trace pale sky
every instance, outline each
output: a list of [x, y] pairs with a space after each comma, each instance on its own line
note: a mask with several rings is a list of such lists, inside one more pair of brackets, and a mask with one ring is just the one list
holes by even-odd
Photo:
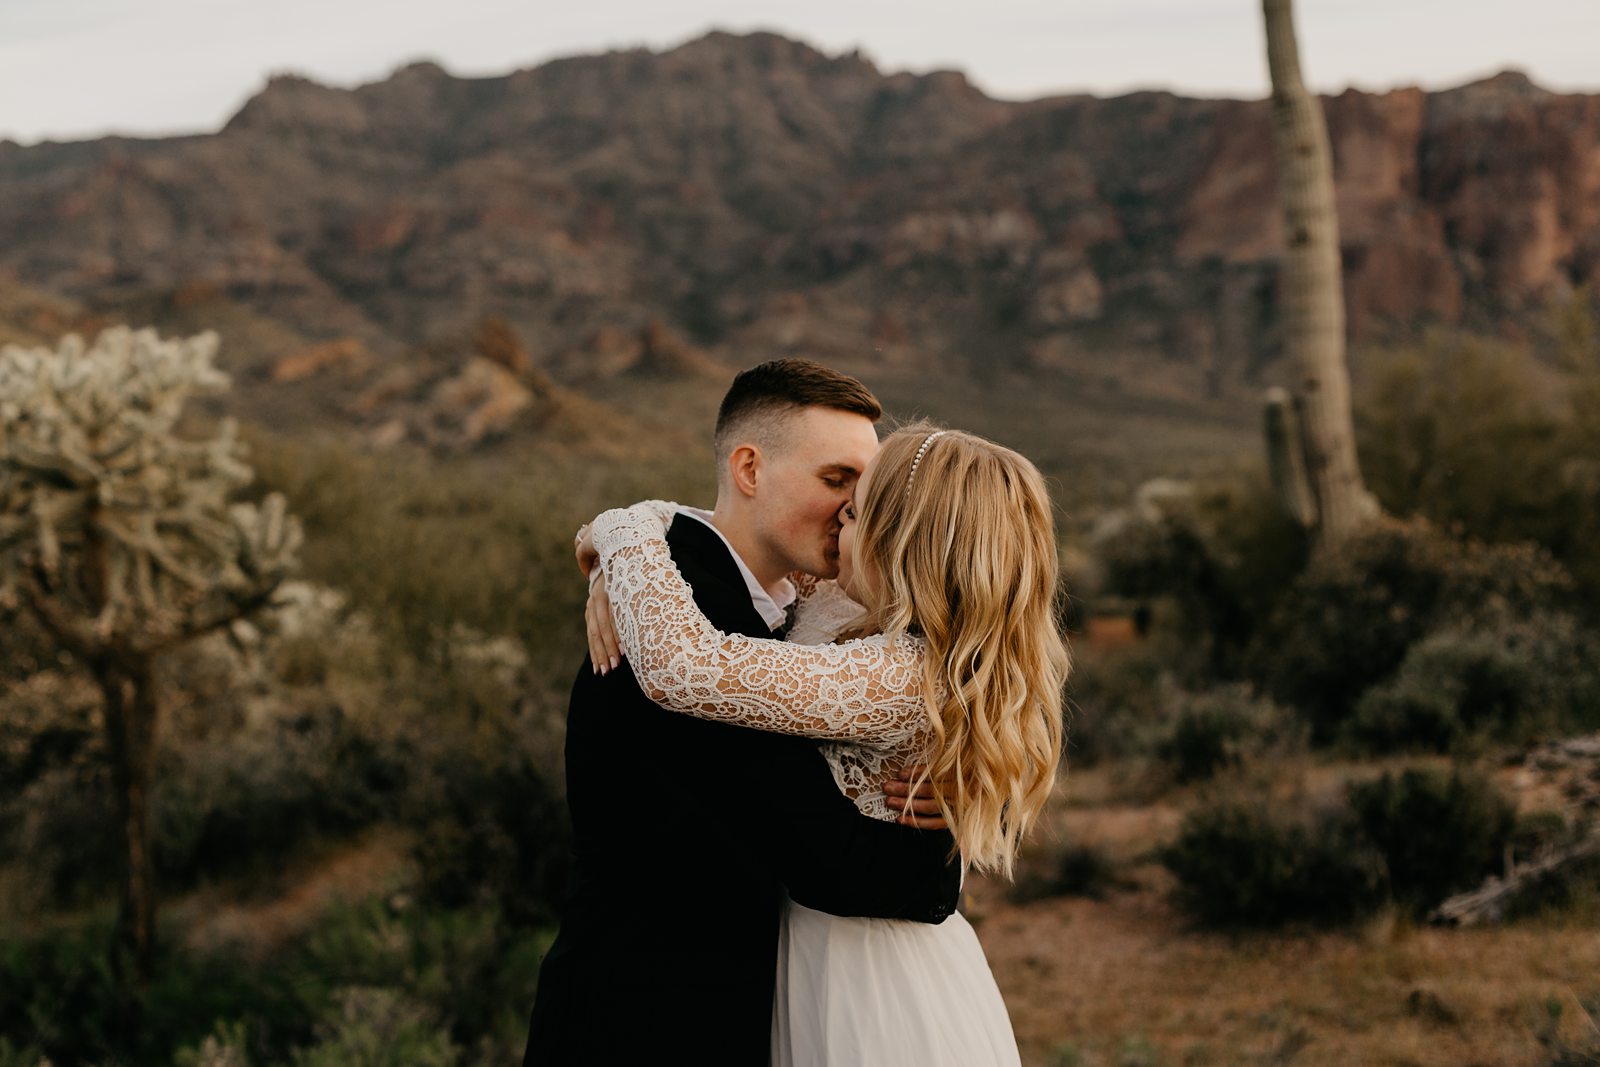
[[[661, 51], [719, 27], [736, 32], [771, 29], [833, 53], [858, 47], [884, 71], [960, 69], [990, 95], [1017, 100], [1070, 91], [1112, 95], [1138, 88], [1164, 88], [1189, 95], [1261, 97], [1267, 89], [1258, 0], [813, 0], [780, 4], [762, 0], [374, 0], [0, 0], [0, 137], [23, 141], [93, 137], [109, 132], [150, 135], [215, 130], [275, 72], [291, 71], [339, 87], [379, 80], [408, 61], [429, 58], [460, 76], [500, 74], [558, 57], [643, 45]], [[1314, 89], [1450, 87], [1514, 65], [1553, 90], [1600, 92], [1600, 0], [1297, 0], [1303, 63]]]

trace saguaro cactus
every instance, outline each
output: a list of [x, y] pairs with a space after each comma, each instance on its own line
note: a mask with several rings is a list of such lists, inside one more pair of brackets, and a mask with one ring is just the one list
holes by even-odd
[[[1345, 360], [1345, 320], [1338, 230], [1329, 139], [1321, 106], [1303, 85], [1290, 0], [1262, 0], [1272, 89], [1271, 104], [1286, 245], [1280, 303], [1286, 347], [1299, 375], [1293, 418], [1269, 413], [1269, 449], [1291, 446], [1298, 455], [1273, 456], [1274, 466], [1302, 461], [1314, 506], [1307, 509], [1303, 497], [1284, 500], [1291, 513], [1311, 527], [1318, 552], [1344, 540], [1378, 510], [1364, 487], [1356, 457], [1348, 371]], [[1286, 430], [1299, 422], [1299, 440], [1272, 439], [1274, 420]]]
[[146, 812], [161, 710], [154, 666], [163, 651], [225, 626], [266, 603], [294, 564], [302, 533], [276, 494], [259, 506], [229, 501], [253, 477], [230, 421], [210, 438], [183, 438], [174, 431], [191, 394], [225, 388], [229, 380], [212, 366], [218, 338], [210, 333], [182, 340], [162, 340], [153, 332], [116, 328], [103, 332], [91, 347], [71, 335], [55, 349], [0, 347], [0, 612], [26, 610], [95, 676], [102, 692], [125, 859], [119, 932], [118, 974], [149, 975], [155, 908]]

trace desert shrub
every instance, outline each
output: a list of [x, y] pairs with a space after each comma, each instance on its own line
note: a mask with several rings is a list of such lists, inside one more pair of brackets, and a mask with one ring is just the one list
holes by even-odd
[[59, 644], [48, 636], [29, 612], [19, 608], [12, 609], [0, 601], [0, 690], [44, 670], [57, 669], [71, 662], [70, 655], [60, 649]]
[[1600, 726], [1600, 636], [1569, 614], [1541, 612], [1528, 617], [1493, 620], [1471, 629], [1436, 632], [1411, 647], [1394, 675], [1363, 693], [1343, 731], [1357, 747], [1370, 751], [1418, 748], [1442, 751], [1474, 736], [1525, 744], [1543, 734], [1580, 732]]
[[318, 976], [332, 995], [345, 988], [385, 988], [400, 991], [425, 1011], [457, 1046], [497, 1050], [505, 1060], [521, 1050], [542, 958], [551, 941], [551, 928], [514, 922], [493, 908], [447, 909], [399, 896], [372, 900], [336, 911], [304, 948], [298, 964]]
[[97, 720], [100, 698], [99, 690], [80, 676], [54, 671], [41, 671], [0, 692], [0, 862], [16, 864], [26, 870], [38, 897], [73, 903], [82, 884], [108, 885], [115, 876], [113, 838], [108, 844], [110, 784], [101, 728]]
[[359, 721], [336, 702], [315, 696], [278, 709], [262, 721], [243, 724], [239, 730], [170, 746], [152, 802], [152, 845], [159, 869], [168, 884], [191, 884], [201, 876], [260, 869], [313, 842], [344, 837], [387, 817], [406, 788], [415, 764], [417, 740], [384, 724]]
[[1239, 795], [1210, 799], [1186, 815], [1175, 841], [1161, 852], [1162, 861], [1177, 877], [1179, 902], [1201, 921], [1226, 926], [1266, 926], [1295, 921], [1326, 923], [1343, 922], [1378, 906], [1383, 898], [1383, 861], [1346, 811], [1294, 812], [1268, 798]]
[[1573, 574], [1592, 601], [1600, 590], [1600, 466], [1594, 459], [1600, 439], [1600, 348], [1594, 340], [1592, 295], [1577, 293], [1552, 314], [1544, 349], [1566, 374], [1566, 403], [1551, 402], [1522, 347], [1436, 332], [1416, 347], [1374, 352], [1366, 359], [1368, 383], [1356, 405], [1356, 427], [1363, 472], [1368, 485], [1392, 513], [1420, 515], [1485, 541], [1535, 541], [1551, 551]]
[[250, 1067], [250, 1058], [245, 1027], [241, 1024], [222, 1022], [197, 1046], [181, 1048], [174, 1055], [174, 1067]]
[[1178, 880], [1178, 898], [1188, 911], [1204, 921], [1221, 925], [1272, 925], [1296, 921], [1335, 923], [1357, 918], [1390, 899], [1419, 915], [1453, 892], [1476, 884], [1500, 865], [1515, 828], [1514, 807], [1483, 778], [1466, 773], [1411, 770], [1348, 787], [1344, 803], [1316, 811], [1295, 811], [1265, 795], [1240, 792], [1209, 798], [1185, 817], [1176, 840], [1161, 855]]
[[[406, 786], [412, 763], [410, 740], [385, 726], [375, 727], [354, 720], [338, 705], [321, 698], [276, 708], [273, 713], [225, 732], [215, 725], [201, 737], [173, 736], [161, 751], [151, 802], [151, 847], [159, 879], [168, 889], [192, 884], [202, 877], [272, 869], [287, 855], [323, 840], [345, 836], [388, 816]], [[0, 810], [8, 815], [0, 850], [30, 869], [43, 898], [59, 904], [94, 900], [115, 885], [118, 825], [101, 734], [86, 721], [93, 712], [85, 710], [78, 721], [84, 740], [70, 755], [40, 769]]]
[[[161, 884], [171, 890], [209, 878], [279, 872], [285, 860], [384, 821], [412, 828], [431, 898], [456, 905], [493, 900], [528, 922], [546, 916], [564, 878], [568, 851], [558, 787], [551, 782], [550, 710], [527, 696], [527, 661], [520, 644], [456, 628], [449, 637], [449, 670], [430, 673], [402, 662], [393, 678], [372, 669], [368, 631], [347, 618], [332, 630], [296, 625], [247, 637], [240, 649], [219, 638], [196, 646], [170, 665], [173, 695], [151, 801], [152, 847]], [[0, 797], [0, 857], [18, 862], [32, 875], [39, 901], [59, 904], [94, 900], [115, 884], [115, 817], [95, 688], [70, 675], [40, 674], [0, 698], [0, 779], [11, 785]], [[316, 686], [293, 684], [283, 676], [282, 644], [287, 638], [320, 648], [328, 664]]]
[[30, 1046], [17, 1046], [5, 1037], [0, 1036], [0, 1067], [39, 1067], [48, 1061], [37, 1048]]
[[118, 872], [116, 822], [112, 801], [109, 769], [99, 762], [84, 762], [45, 771], [0, 808], [6, 822], [0, 825], [0, 853], [26, 874], [32, 905], [49, 904], [71, 907], [95, 900], [115, 887]]
[[1175, 685], [1160, 653], [1147, 646], [1104, 652], [1078, 652], [1067, 684], [1066, 717], [1066, 748], [1068, 761], [1088, 766], [1101, 761], [1149, 754], [1159, 744], [1163, 723], [1163, 695]]
[[1362, 471], [1368, 486], [1391, 513], [1423, 516], [1442, 525], [1459, 525], [1468, 535], [1490, 541], [1535, 541], [1554, 548], [1561, 511], [1563, 445], [1557, 413], [1538, 395], [1527, 353], [1519, 348], [1471, 337], [1434, 333], [1414, 347], [1374, 353], [1367, 384], [1356, 404], [1356, 429]]
[[1181, 783], [1211, 778], [1225, 768], [1236, 766], [1270, 747], [1291, 744], [1298, 732], [1287, 713], [1269, 700], [1257, 697], [1247, 683], [1235, 683], [1199, 693], [1179, 693], [1171, 714], [1170, 731], [1160, 746], [1159, 753], [1172, 764], [1175, 776]]
[[135, 1044], [123, 1035], [109, 956], [109, 917], [0, 941], [0, 1032], [29, 1067], [36, 1067], [39, 1054], [57, 1063], [117, 1063], [143, 1067], [176, 1063], [210, 1067], [296, 1063], [335, 1064], [405, 1063], [514, 1062], [521, 1054], [540, 961], [550, 942], [550, 930], [513, 925], [491, 909], [440, 910], [400, 895], [336, 907], [305, 938], [260, 956], [184, 950], [179, 937], [157, 955], [151, 982], [142, 993], [144, 1025]]
[[[564, 696], [584, 652], [582, 609], [587, 592], [572, 557], [572, 532], [602, 510], [655, 496], [700, 503], [708, 500], [709, 485], [685, 475], [677, 458], [615, 464], [558, 452], [496, 460], [442, 459], [411, 451], [374, 452], [340, 439], [295, 440], [255, 427], [248, 432], [260, 492], [282, 491], [307, 531], [301, 570], [310, 579], [347, 592], [354, 607], [370, 614], [388, 653], [435, 670], [448, 667], [451, 632], [458, 624], [484, 634], [510, 636], [522, 644], [531, 664], [530, 679], [549, 696]], [[710, 469], [695, 467], [703, 480]]]
[[319, 1023], [317, 1043], [295, 1051], [293, 1062], [297, 1067], [455, 1067], [460, 1053], [424, 1006], [392, 989], [355, 987], [340, 990], [331, 1009]]
[[1411, 647], [1395, 676], [1365, 691], [1343, 731], [1361, 749], [1377, 752], [1419, 748], [1436, 751], [1446, 751], [1470, 732], [1469, 720], [1498, 724], [1513, 722], [1524, 706], [1526, 686], [1532, 681], [1530, 664], [1507, 653], [1501, 646], [1480, 636], [1446, 633], [1433, 636]]
[[406, 819], [413, 830], [414, 850], [426, 897], [448, 907], [493, 906], [521, 925], [547, 922], [570, 874], [571, 854], [567, 816], [561, 792], [540, 769], [533, 741], [513, 724], [478, 737], [458, 735], [436, 740], [409, 796]]
[[1155, 641], [1129, 648], [1079, 654], [1068, 684], [1067, 749], [1069, 759], [1087, 766], [1107, 758], [1147, 763], [1160, 779], [1168, 775], [1158, 764], [1170, 765], [1173, 776], [1184, 782], [1202, 779], [1270, 748], [1291, 748], [1302, 744], [1303, 730], [1293, 716], [1266, 698], [1258, 697], [1248, 683], [1225, 684], [1196, 692], [1183, 688], [1167, 665], [1165, 642]]
[[1263, 479], [1240, 477], [1196, 483], [1159, 479], [1143, 484], [1129, 507], [1105, 514], [1092, 533], [1093, 553], [1103, 573], [1104, 591], [1123, 597], [1166, 600], [1175, 606], [1171, 629], [1181, 636], [1173, 663], [1191, 680], [1236, 677], [1242, 654], [1259, 625], [1266, 619], [1277, 595], [1304, 566], [1308, 546], [1304, 532], [1281, 512]]
[[1054, 897], [1070, 896], [1101, 899], [1124, 883], [1108, 850], [1098, 846], [1075, 843], [1051, 851], [1046, 858], [1031, 865], [1019, 876], [1011, 897], [1021, 903]]
[[295, 1024], [304, 1014], [297, 1002], [292, 972], [275, 965], [244, 966], [230, 957], [158, 951], [151, 981], [138, 995], [142, 1002], [142, 1025], [131, 1042], [124, 1024], [124, 1008], [116, 991], [110, 954], [110, 917], [98, 916], [80, 925], [0, 940], [0, 1015], [0, 1031], [39, 1051], [55, 1063], [171, 1064], [174, 1050], [201, 1043], [216, 1020], [249, 1016], [265, 1027], [303, 1033]]
[[1571, 577], [1543, 550], [1531, 545], [1492, 545], [1452, 539], [1425, 521], [1384, 519], [1338, 550], [1314, 562], [1290, 588], [1251, 654], [1251, 672], [1273, 697], [1304, 712], [1318, 742], [1336, 739], [1362, 693], [1397, 670], [1412, 645], [1433, 631], [1471, 627], [1483, 620], [1564, 607], [1572, 599]]
[[1390, 892], [1397, 902], [1419, 914], [1443, 901], [1451, 893], [1477, 884], [1500, 867], [1515, 827], [1515, 807], [1482, 777], [1455, 770], [1449, 773], [1415, 769], [1350, 786], [1349, 799], [1362, 833], [1383, 856]]

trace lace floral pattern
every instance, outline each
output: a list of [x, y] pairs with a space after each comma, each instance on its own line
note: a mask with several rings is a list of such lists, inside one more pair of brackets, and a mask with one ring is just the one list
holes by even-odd
[[[675, 505], [653, 502], [604, 513], [594, 521], [592, 538], [601, 558], [619, 641], [645, 694], [662, 706], [710, 720], [833, 741], [822, 748], [840, 788], [866, 815], [892, 822], [899, 815], [887, 807], [880, 787], [894, 767], [916, 762], [928, 746], [930, 728], [922, 692], [922, 643], [912, 635], [876, 635], [837, 644], [806, 645], [721, 633], [697, 610], [690, 588], [674, 564], [664, 537], [664, 521], [676, 512]], [[812, 611], [843, 612], [833, 583], [802, 583], [797, 629]], [[817, 637], [826, 629], [819, 618], [807, 633]]]

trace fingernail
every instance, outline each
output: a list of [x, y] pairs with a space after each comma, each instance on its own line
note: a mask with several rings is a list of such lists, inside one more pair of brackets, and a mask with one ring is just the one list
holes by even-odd
[[610, 666], [612, 670], [616, 669], [619, 665], [619, 658], [613, 655], [610, 659]]

